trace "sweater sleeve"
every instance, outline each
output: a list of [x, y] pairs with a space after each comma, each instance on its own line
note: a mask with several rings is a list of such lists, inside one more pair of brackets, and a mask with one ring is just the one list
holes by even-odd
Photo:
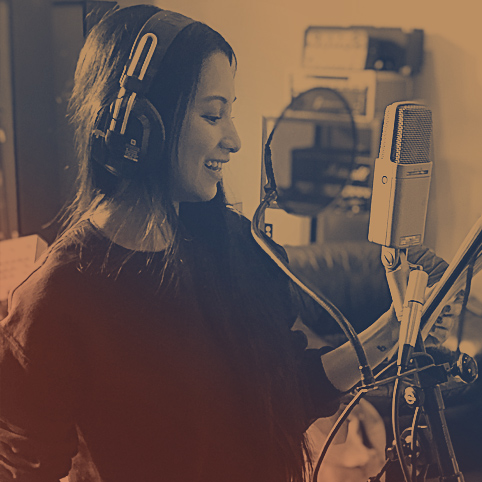
[[340, 400], [344, 393], [335, 388], [328, 378], [323, 367], [322, 358], [323, 354], [333, 349], [327, 346], [317, 349], [307, 348], [307, 340], [306, 335], [302, 332], [297, 330], [292, 332], [293, 339], [296, 346], [296, 350], [300, 353], [299, 360], [299, 377], [307, 415], [307, 423], [310, 424], [316, 419], [330, 416], [336, 413], [340, 404]]
[[59, 322], [54, 303], [45, 292], [45, 284], [26, 281], [13, 293], [9, 314], [0, 324], [0, 480], [20, 482], [55, 482], [67, 475], [71, 466], [71, 460], [77, 450], [77, 434], [73, 416], [74, 398], [72, 388], [73, 375], [71, 357], [71, 348], [66, 341], [66, 329], [57, 329]]
[[[277, 328], [288, 334], [290, 347], [296, 361], [298, 384], [304, 404], [307, 426], [316, 419], [333, 415], [338, 410], [340, 397], [344, 395], [334, 387], [326, 375], [321, 358], [323, 352], [328, 348], [318, 349], [308, 349], [308, 342], [306, 336], [302, 331], [294, 330], [293, 326], [299, 314], [300, 306], [300, 290], [289, 279], [274, 262], [258, 245], [251, 235], [249, 221], [241, 216], [236, 217], [233, 213], [230, 225], [233, 240], [238, 242], [241, 251], [246, 262], [247, 270], [251, 266], [248, 278], [253, 286], [259, 287], [263, 300], [261, 304], [266, 307], [270, 306], [277, 322]], [[288, 257], [285, 249], [267, 237], [265, 241], [278, 258], [288, 262]], [[266, 318], [271, 316], [267, 311]]]

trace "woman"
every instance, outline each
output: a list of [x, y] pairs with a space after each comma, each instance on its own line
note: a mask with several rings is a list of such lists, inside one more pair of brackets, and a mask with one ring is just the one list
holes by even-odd
[[[11, 295], [9, 315], [1, 324], [0, 376], [0, 480], [55, 482], [68, 474], [81, 436], [102, 481], [304, 481], [307, 449], [303, 433], [313, 420], [335, 413], [339, 396], [358, 381], [358, 363], [349, 344], [332, 351], [307, 350], [305, 335], [291, 330], [297, 313], [289, 283], [249, 236], [249, 222], [227, 205], [222, 188], [222, 168], [241, 145], [231, 117], [236, 61], [230, 46], [219, 34], [198, 21], [185, 26], [169, 47], [146, 96], [163, 118], [166, 141], [154, 164], [128, 177], [117, 176], [94, 158], [91, 149], [99, 111], [115, 102], [122, 73], [138, 31], [159, 9], [149, 6], [136, 6], [111, 12], [90, 33], [79, 59], [71, 103], [80, 163], [78, 194], [69, 211], [68, 227], [31, 274]], [[398, 323], [390, 310], [361, 335], [371, 364], [379, 364], [386, 349], [394, 345], [398, 335]]]

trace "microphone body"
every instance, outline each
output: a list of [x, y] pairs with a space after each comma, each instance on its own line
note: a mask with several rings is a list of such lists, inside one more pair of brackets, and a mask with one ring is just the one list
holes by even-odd
[[432, 120], [431, 111], [423, 105], [412, 102], [397, 102], [387, 107], [384, 120], [379, 156], [375, 162], [368, 240], [384, 246], [401, 249], [422, 244], [423, 240], [432, 168], [432, 163], [430, 159], [432, 131]]

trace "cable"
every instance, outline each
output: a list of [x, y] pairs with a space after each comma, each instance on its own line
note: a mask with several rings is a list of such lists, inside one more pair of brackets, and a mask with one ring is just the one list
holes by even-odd
[[385, 463], [382, 468], [376, 476], [372, 477], [369, 478], [369, 482], [380, 482], [381, 478], [387, 470], [389, 465], [390, 465], [391, 461], [392, 460], [388, 459], [385, 462]]
[[479, 250], [473, 255], [468, 263], [467, 267], [466, 280], [466, 284], [463, 297], [461, 311], [459, 317], [457, 329], [457, 344], [456, 351], [457, 355], [460, 355], [460, 345], [462, 341], [463, 337], [463, 333], [467, 308], [467, 306], [471, 288], [471, 284], [474, 273], [474, 268], [476, 260], [479, 255], [481, 251], [480, 247]]
[[[401, 375], [396, 375], [380, 381], [377, 381], [371, 388], [376, 388], [380, 386], [384, 385], [393, 381], [397, 378], [403, 378], [426, 370], [432, 367], [435, 363], [434, 359], [430, 354], [421, 352], [417, 352], [412, 354], [411, 359], [420, 358], [429, 358], [430, 364], [426, 365], [421, 368], [418, 368], [406, 371]], [[384, 374], [389, 370], [396, 367], [397, 362], [393, 361], [377, 374], [374, 379], [378, 380]]]
[[[412, 482], [407, 463], [404, 456], [402, 443], [401, 439], [399, 419], [398, 415], [400, 406], [400, 398], [401, 394], [400, 389], [400, 379], [396, 377], [394, 384], [393, 394], [392, 401], [392, 429], [394, 438], [394, 442], [400, 465], [405, 482]], [[399, 370], [399, 374], [401, 374]]]
[[342, 413], [338, 418], [330, 431], [324, 444], [321, 452], [318, 458], [317, 463], [315, 469], [313, 473], [313, 481], [317, 482], [318, 477], [320, 468], [325, 456], [327, 451], [341, 426], [343, 424], [350, 414], [363, 395], [367, 393], [367, 389], [364, 389], [359, 391], [345, 408]]
[[[400, 375], [383, 380], [374, 384], [370, 387], [364, 387], [359, 390], [354, 398], [336, 421], [329, 434], [326, 440], [318, 458], [313, 476], [313, 481], [316, 482], [323, 461], [328, 449], [342, 424], [347, 418], [355, 406], [356, 403], [360, 400], [362, 395], [366, 394], [370, 390], [374, 389], [382, 385], [399, 379], [400, 376], [404, 377], [421, 372], [432, 367], [434, 361], [431, 355], [424, 353], [414, 353], [413, 358], [423, 357], [428, 358], [432, 363], [432, 365], [427, 365], [421, 368], [417, 368], [413, 370], [409, 370]], [[392, 368], [396, 366], [396, 362], [394, 361], [387, 366], [374, 377], [378, 380], [385, 373]], [[386, 469], [386, 465], [384, 467], [379, 475], [380, 477]]]
[[412, 480], [415, 481], [417, 480], [417, 470], [416, 466], [417, 458], [417, 447], [416, 440], [418, 433], [418, 424], [420, 417], [421, 409], [418, 405], [415, 409], [411, 429], [411, 454], [412, 476]]
[[400, 430], [399, 418], [401, 391], [401, 384], [400, 386], [401, 377], [405, 377], [411, 374], [416, 374], [426, 370], [434, 366], [434, 360], [432, 356], [426, 353], [421, 352], [412, 354], [412, 359], [419, 358], [428, 358], [431, 363], [420, 368], [417, 364], [415, 369], [403, 372], [403, 367], [399, 367], [396, 379], [395, 378], [392, 399], [392, 412], [391, 416], [392, 424], [392, 430], [394, 438], [394, 442], [399, 461], [403, 476], [406, 482], [415, 482], [417, 477], [412, 477], [416, 459], [415, 454], [415, 439], [416, 435], [415, 427], [418, 422], [419, 412], [417, 406], [412, 423], [412, 474], [410, 474], [409, 468], [404, 456]]

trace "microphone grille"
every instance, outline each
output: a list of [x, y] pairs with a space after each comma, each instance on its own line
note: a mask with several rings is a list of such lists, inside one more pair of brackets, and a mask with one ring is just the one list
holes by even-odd
[[[430, 162], [430, 156], [432, 133], [432, 114], [430, 109], [423, 105], [410, 103], [400, 103], [396, 107], [393, 132], [393, 136], [384, 136], [384, 141], [391, 140], [391, 146], [386, 142], [382, 143], [381, 148], [381, 156], [385, 150], [390, 149], [390, 161], [401, 164], [412, 164]], [[391, 115], [386, 115], [383, 130], [387, 129], [390, 123], [389, 119]]]

